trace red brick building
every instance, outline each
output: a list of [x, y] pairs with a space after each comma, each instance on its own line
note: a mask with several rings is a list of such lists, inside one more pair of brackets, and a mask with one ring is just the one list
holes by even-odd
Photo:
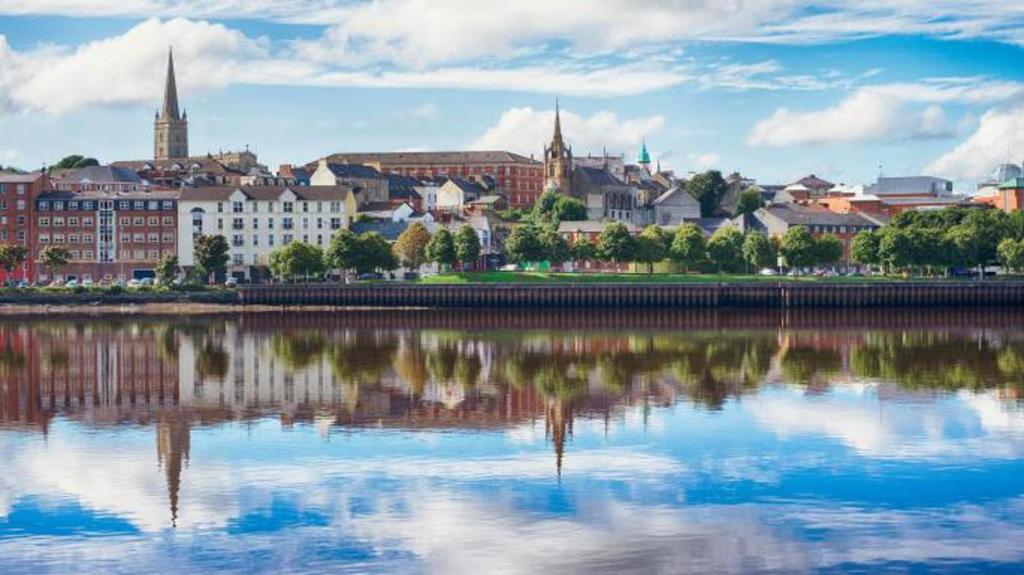
[[[544, 189], [543, 163], [530, 158], [506, 151], [465, 151], [461, 152], [413, 152], [334, 154], [325, 159], [332, 163], [369, 165], [383, 174], [398, 174], [420, 178], [436, 178], [488, 176], [494, 179], [497, 191], [505, 195], [511, 207], [530, 208]], [[315, 170], [316, 162], [307, 167]]]
[[[51, 187], [51, 181], [45, 173], [18, 174], [0, 173], [0, 245], [20, 245], [26, 247], [32, 254], [33, 246], [33, 216], [35, 199], [42, 193]], [[34, 264], [31, 257], [20, 268], [13, 273], [11, 278], [7, 278], [4, 271], [0, 269], [0, 281], [17, 280], [25, 279], [30, 281], [34, 280]]]
[[[33, 252], [37, 258], [40, 251], [48, 245], [59, 245], [70, 251], [72, 262], [58, 272], [65, 279], [90, 279], [94, 281], [153, 277], [156, 265], [164, 256], [176, 254], [178, 192], [83, 192], [51, 191], [39, 195], [35, 202], [35, 212]], [[54, 280], [52, 271], [37, 263], [39, 281]]]

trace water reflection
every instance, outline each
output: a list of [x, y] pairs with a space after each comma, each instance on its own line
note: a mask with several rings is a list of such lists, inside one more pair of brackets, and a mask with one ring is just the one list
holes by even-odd
[[1024, 333], [1019, 312], [890, 313], [852, 312], [797, 316], [745, 313], [558, 315], [405, 312], [329, 315], [275, 314], [214, 318], [0, 321], [0, 533], [0, 572], [18, 572], [40, 564], [59, 571], [73, 563], [90, 572], [165, 561], [166, 569], [502, 572], [774, 572], [878, 570], [942, 566], [964, 570], [1015, 571], [1024, 563], [1024, 413]]

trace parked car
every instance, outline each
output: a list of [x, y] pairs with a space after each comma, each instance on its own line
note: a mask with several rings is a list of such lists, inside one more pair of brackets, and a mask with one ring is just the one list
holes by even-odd
[[227, 287], [235, 287], [237, 286], [239, 282], [238, 282], [237, 278], [233, 277], [228, 277], [230, 278], [227, 278], [224, 284]]
[[774, 269], [770, 268], [762, 268], [758, 273], [762, 276], [775, 276], [779, 274]]
[[143, 285], [141, 281], [137, 279], [133, 278], [127, 281], [126, 287], [133, 289], [137, 289], [141, 287]]
[[357, 280], [364, 281], [375, 280], [379, 280], [383, 279], [383, 275], [379, 273], [365, 273], [357, 275]]
[[85, 288], [91, 288], [95, 285], [92, 279], [85, 279], [81, 281], [81, 286]]
[[28, 289], [28, 288], [32, 287], [31, 283], [26, 280], [21, 280], [16, 283], [16, 287], [19, 289]]
[[65, 283], [63, 287], [70, 288], [75, 288], [79, 287], [80, 284], [77, 279], [70, 279]]

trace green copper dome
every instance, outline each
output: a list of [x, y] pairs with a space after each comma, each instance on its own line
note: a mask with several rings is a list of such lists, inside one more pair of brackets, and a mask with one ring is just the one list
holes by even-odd
[[638, 159], [638, 163], [642, 165], [647, 165], [651, 163], [650, 155], [646, 147], [645, 140], [642, 144], [642, 149], [640, 155]]

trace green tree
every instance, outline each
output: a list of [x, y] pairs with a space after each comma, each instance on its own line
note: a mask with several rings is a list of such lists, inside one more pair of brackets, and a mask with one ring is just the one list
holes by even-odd
[[344, 274], [355, 268], [358, 254], [359, 239], [353, 232], [347, 229], [341, 229], [336, 232], [332, 238], [326, 252], [326, 265], [331, 269], [341, 270]]
[[768, 268], [772, 268], [776, 265], [777, 255], [775, 246], [765, 234], [758, 232], [750, 232], [744, 239], [742, 250], [744, 261], [755, 269]]
[[682, 265], [684, 269], [684, 273], [688, 273], [689, 268], [698, 265], [706, 259], [706, 241], [703, 231], [695, 225], [690, 223], [681, 225], [676, 232], [671, 245], [669, 254], [672, 261]]
[[158, 284], [164, 286], [170, 286], [177, 276], [179, 265], [179, 260], [176, 255], [170, 254], [161, 259], [156, 266], [155, 271]]
[[457, 260], [457, 256], [453, 236], [446, 228], [439, 228], [431, 237], [426, 247], [426, 255], [429, 260], [438, 264], [446, 269], [450, 268]]
[[839, 238], [832, 234], [823, 234], [817, 240], [815, 244], [815, 263], [819, 265], [833, 265], [839, 262], [842, 258], [844, 250], [844, 246]]
[[210, 278], [226, 274], [226, 269], [229, 258], [229, 248], [226, 238], [221, 235], [206, 235], [196, 238], [194, 246], [194, 261], [200, 275], [208, 282]]
[[908, 269], [914, 262], [914, 246], [910, 235], [906, 230], [894, 227], [885, 227], [880, 232], [878, 255], [879, 262], [889, 271]]
[[271, 252], [270, 257], [270, 271], [275, 278], [281, 281], [288, 282], [300, 279], [305, 280], [321, 278], [325, 270], [325, 259], [322, 250], [318, 247], [302, 242], [292, 242]]
[[551, 220], [555, 223], [559, 223], [563, 221], [581, 221], [587, 219], [587, 212], [586, 205], [579, 199], [567, 196], [560, 196], [555, 203], [551, 215]]
[[628, 262], [633, 260], [635, 253], [635, 241], [625, 225], [619, 222], [614, 222], [606, 225], [598, 237], [596, 248], [597, 257], [603, 261], [618, 262]]
[[668, 257], [669, 247], [671, 240], [670, 235], [657, 225], [648, 225], [635, 240], [635, 261], [646, 264], [648, 269], [648, 274], [653, 274], [654, 264], [663, 261]]
[[456, 259], [464, 267], [468, 264], [475, 265], [478, 261], [481, 255], [482, 248], [479, 238], [475, 230], [469, 224], [465, 224], [458, 229], [453, 237]]
[[816, 243], [807, 226], [798, 225], [790, 228], [783, 236], [780, 247], [781, 253], [790, 267], [799, 268], [809, 267], [815, 263], [816, 251]]
[[358, 237], [354, 258], [354, 269], [361, 274], [381, 270], [388, 271], [393, 270], [398, 266], [398, 262], [392, 251], [390, 243], [378, 232], [366, 232]]
[[740, 194], [737, 205], [735, 214], [736, 216], [752, 213], [765, 205], [759, 189], [752, 187], [745, 190]]
[[694, 176], [686, 183], [686, 190], [701, 204], [701, 217], [713, 217], [718, 209], [721, 202], [728, 190], [728, 185], [718, 170], [710, 170]]
[[99, 162], [94, 158], [81, 156], [83, 155], [74, 154], [65, 157], [51, 167], [54, 169], [78, 169], [86, 167], [99, 165]]
[[858, 233], [854, 238], [851, 245], [851, 257], [854, 262], [868, 266], [880, 264], [879, 251], [880, 236], [878, 232], [867, 230]]
[[594, 261], [596, 258], [596, 248], [594, 244], [585, 240], [578, 240], [570, 247], [570, 252], [572, 260], [578, 262], [585, 262]]
[[506, 253], [510, 261], [519, 265], [543, 261], [546, 255], [544, 247], [534, 226], [526, 224], [514, 227], [505, 243]]
[[1006, 238], [999, 243], [997, 250], [1003, 266], [1009, 271], [1020, 272], [1024, 267], [1024, 240], [1019, 240], [1011, 238]]
[[744, 236], [740, 231], [732, 226], [722, 226], [716, 230], [708, 242], [707, 247], [707, 253], [710, 260], [717, 265], [719, 273], [726, 271], [737, 271], [744, 264], [743, 251]]
[[25, 261], [28, 256], [28, 248], [18, 245], [2, 245], [0, 248], [0, 269], [4, 270], [8, 280], [11, 280], [14, 273]]
[[546, 229], [540, 233], [539, 239], [543, 247], [545, 258], [552, 266], [560, 266], [571, 258], [571, 253], [569, 243], [558, 232], [552, 229]]
[[983, 269], [986, 257], [984, 244], [985, 240], [983, 232], [978, 226], [965, 223], [961, 223], [949, 229], [946, 236], [955, 250], [955, 259], [957, 263], [970, 267], [978, 267], [979, 277], [983, 277]]
[[415, 222], [399, 235], [393, 247], [393, 251], [403, 265], [412, 270], [417, 270], [426, 260], [426, 249], [431, 237], [425, 225], [419, 222]]
[[71, 259], [71, 255], [68, 249], [58, 246], [50, 245], [43, 248], [39, 254], [39, 261], [49, 268], [54, 279], [60, 274], [61, 269], [68, 265]]

